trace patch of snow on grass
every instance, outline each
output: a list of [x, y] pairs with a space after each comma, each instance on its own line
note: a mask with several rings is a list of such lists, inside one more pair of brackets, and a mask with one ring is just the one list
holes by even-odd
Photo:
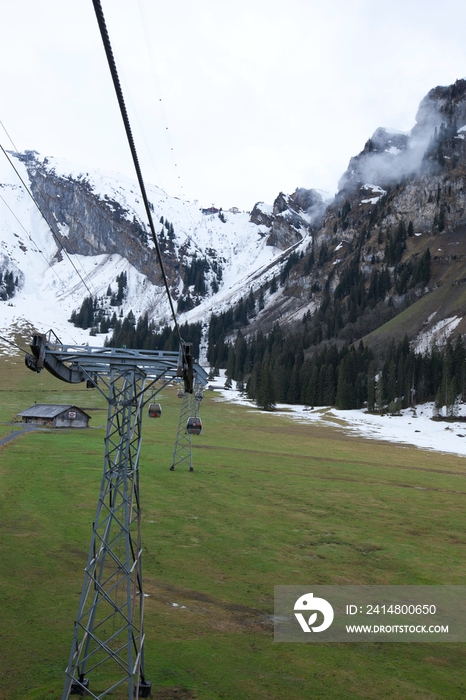
[[[364, 409], [356, 410], [340, 410], [330, 407], [319, 407], [315, 409], [300, 405], [278, 404], [275, 412], [260, 412], [272, 416], [284, 416], [305, 423], [315, 423], [326, 424], [349, 433], [370, 439], [407, 444], [423, 449], [456, 454], [466, 457], [466, 425], [462, 422], [431, 421], [435, 405], [431, 402], [404, 410], [397, 416], [369, 414]], [[225, 401], [248, 406], [254, 411], [258, 411], [253, 402], [238, 391], [219, 388], [219, 401]], [[459, 406], [459, 413], [466, 417], [466, 405]]]

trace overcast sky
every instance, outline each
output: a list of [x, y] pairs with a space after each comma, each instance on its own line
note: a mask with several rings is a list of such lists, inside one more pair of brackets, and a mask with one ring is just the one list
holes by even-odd
[[[209, 0], [101, 0], [105, 14], [145, 180], [161, 186], [167, 193], [210, 205], [251, 209], [256, 201], [271, 203], [280, 191], [290, 193], [298, 187], [314, 187], [334, 193], [351, 156], [357, 154], [379, 125], [406, 131], [413, 127], [419, 102], [430, 89], [466, 76], [466, 3], [462, 0], [394, 0], [380, 4], [371, 0], [241, 0], [230, 1]], [[5, 0], [0, 10], [0, 120], [19, 150], [34, 149], [42, 154], [68, 158], [83, 168], [106, 168], [134, 178], [134, 172], [91, 0]], [[6, 148], [13, 148], [1, 126], [0, 143]]]

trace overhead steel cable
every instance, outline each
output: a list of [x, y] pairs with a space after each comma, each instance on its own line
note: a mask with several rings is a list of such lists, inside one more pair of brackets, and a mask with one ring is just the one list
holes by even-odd
[[28, 352], [12, 341], [1, 335], [0, 336], [0, 340], [2, 340], [7, 343], [24, 353], [27, 354], [28, 354]]
[[[2, 121], [0, 121], [0, 124], [12, 145], [14, 149], [15, 153], [19, 153], [19, 150], [9, 133]], [[86, 272], [82, 264], [80, 263], [81, 268], [85, 276], [87, 276], [90, 280], [89, 276]], [[36, 246], [39, 250], [39, 248], [32, 238], [30, 234], [28, 234], [30, 239]], [[13, 215], [21, 226], [25, 230], [21, 223], [13, 213]], [[55, 234], [47, 221], [46, 221], [53, 235]], [[53, 269], [51, 264], [48, 260], [47, 263], [51, 269]], [[32, 196], [27, 187], [26, 188], [29, 195]], [[37, 204], [34, 198], [32, 197], [32, 198], [37, 207]], [[60, 279], [63, 288], [65, 288], [64, 284]], [[14, 168], [16, 173], [19, 177], [18, 171]], [[67, 252], [62, 245], [62, 249], [67, 253]], [[75, 254], [75, 253], [71, 248], [71, 253]], [[55, 274], [59, 277], [56, 271], [55, 270]], [[43, 217], [43, 215], [39, 207], [40, 212]], [[9, 160], [10, 164], [13, 163]], [[23, 180], [20, 178], [21, 182]], [[87, 285], [86, 287], [89, 291]]]
[[66, 249], [54, 231], [51, 225], [33, 194], [19, 172], [6, 151], [0, 143], [0, 148], [9, 162], [26, 191], [34, 203], [46, 223], [59, 247], [65, 254], [84, 286], [92, 297], [93, 295], [91, 291], [74, 263], [70, 257]]
[[155, 86], [159, 99], [158, 103], [164, 129], [164, 133], [174, 169], [173, 175], [175, 176], [175, 180], [180, 180], [176, 184], [180, 186], [180, 195], [184, 195], [183, 191], [183, 185], [181, 182], [181, 177], [177, 169], [178, 167], [171, 138], [171, 132], [169, 128], [167, 116], [162, 97], [162, 92], [150, 33], [149, 28], [149, 24], [143, 0], [139, 0], [139, 7], [142, 27], [145, 37], [151, 67]]
[[[180, 188], [179, 193], [183, 206], [186, 210], [196, 232], [198, 223], [194, 220], [191, 208], [187, 206], [182, 178], [178, 169], [178, 157], [175, 153], [172, 140], [167, 115], [162, 97], [162, 90], [152, 41], [149, 27], [149, 23], [144, 3], [144, 0], [139, 0], [139, 6], [141, 19], [141, 23], [145, 37], [156, 91], [159, 96], [159, 106], [166, 139], [174, 170], [175, 179]], [[185, 237], [194, 243], [195, 247], [199, 248], [189, 234], [185, 233]], [[151, 156], [150, 149], [148, 154]]]
[[38, 253], [43, 257], [48, 266], [54, 273], [57, 277], [61, 284], [63, 289], [65, 289], [65, 284], [42, 251], [39, 246], [34, 240], [31, 235], [27, 230], [11, 208], [0, 193], [0, 198], [7, 209], [8, 209], [19, 225], [24, 231], [30, 240], [36, 248]]
[[19, 152], [13, 140], [7, 130], [3, 123], [3, 122], [0, 121], [0, 124], [5, 132], [5, 133], [12, 144], [16, 152]]
[[171, 310], [172, 316], [181, 347], [183, 344], [180, 331], [169, 287], [164, 265], [161, 251], [155, 230], [145, 186], [134, 141], [120, 81], [102, 7], [100, 0], [93, 0], [93, 4], [112, 79], [127, 137], [145, 209], [162, 274], [163, 279]]

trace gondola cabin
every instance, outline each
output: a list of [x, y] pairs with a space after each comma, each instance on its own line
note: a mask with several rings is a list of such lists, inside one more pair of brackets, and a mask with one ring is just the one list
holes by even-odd
[[202, 420], [198, 417], [189, 417], [186, 426], [186, 430], [188, 434], [192, 434], [199, 435], [202, 431]]
[[150, 418], [157, 418], [161, 417], [162, 409], [160, 404], [159, 403], [149, 404], [148, 414]]

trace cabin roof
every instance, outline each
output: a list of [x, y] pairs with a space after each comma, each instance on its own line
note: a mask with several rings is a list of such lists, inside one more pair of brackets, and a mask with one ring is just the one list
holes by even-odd
[[80, 408], [74, 405], [39, 404], [34, 404], [34, 405], [18, 414], [17, 415], [24, 417], [47, 418], [54, 418], [67, 410], [75, 409], [90, 418], [91, 416]]

